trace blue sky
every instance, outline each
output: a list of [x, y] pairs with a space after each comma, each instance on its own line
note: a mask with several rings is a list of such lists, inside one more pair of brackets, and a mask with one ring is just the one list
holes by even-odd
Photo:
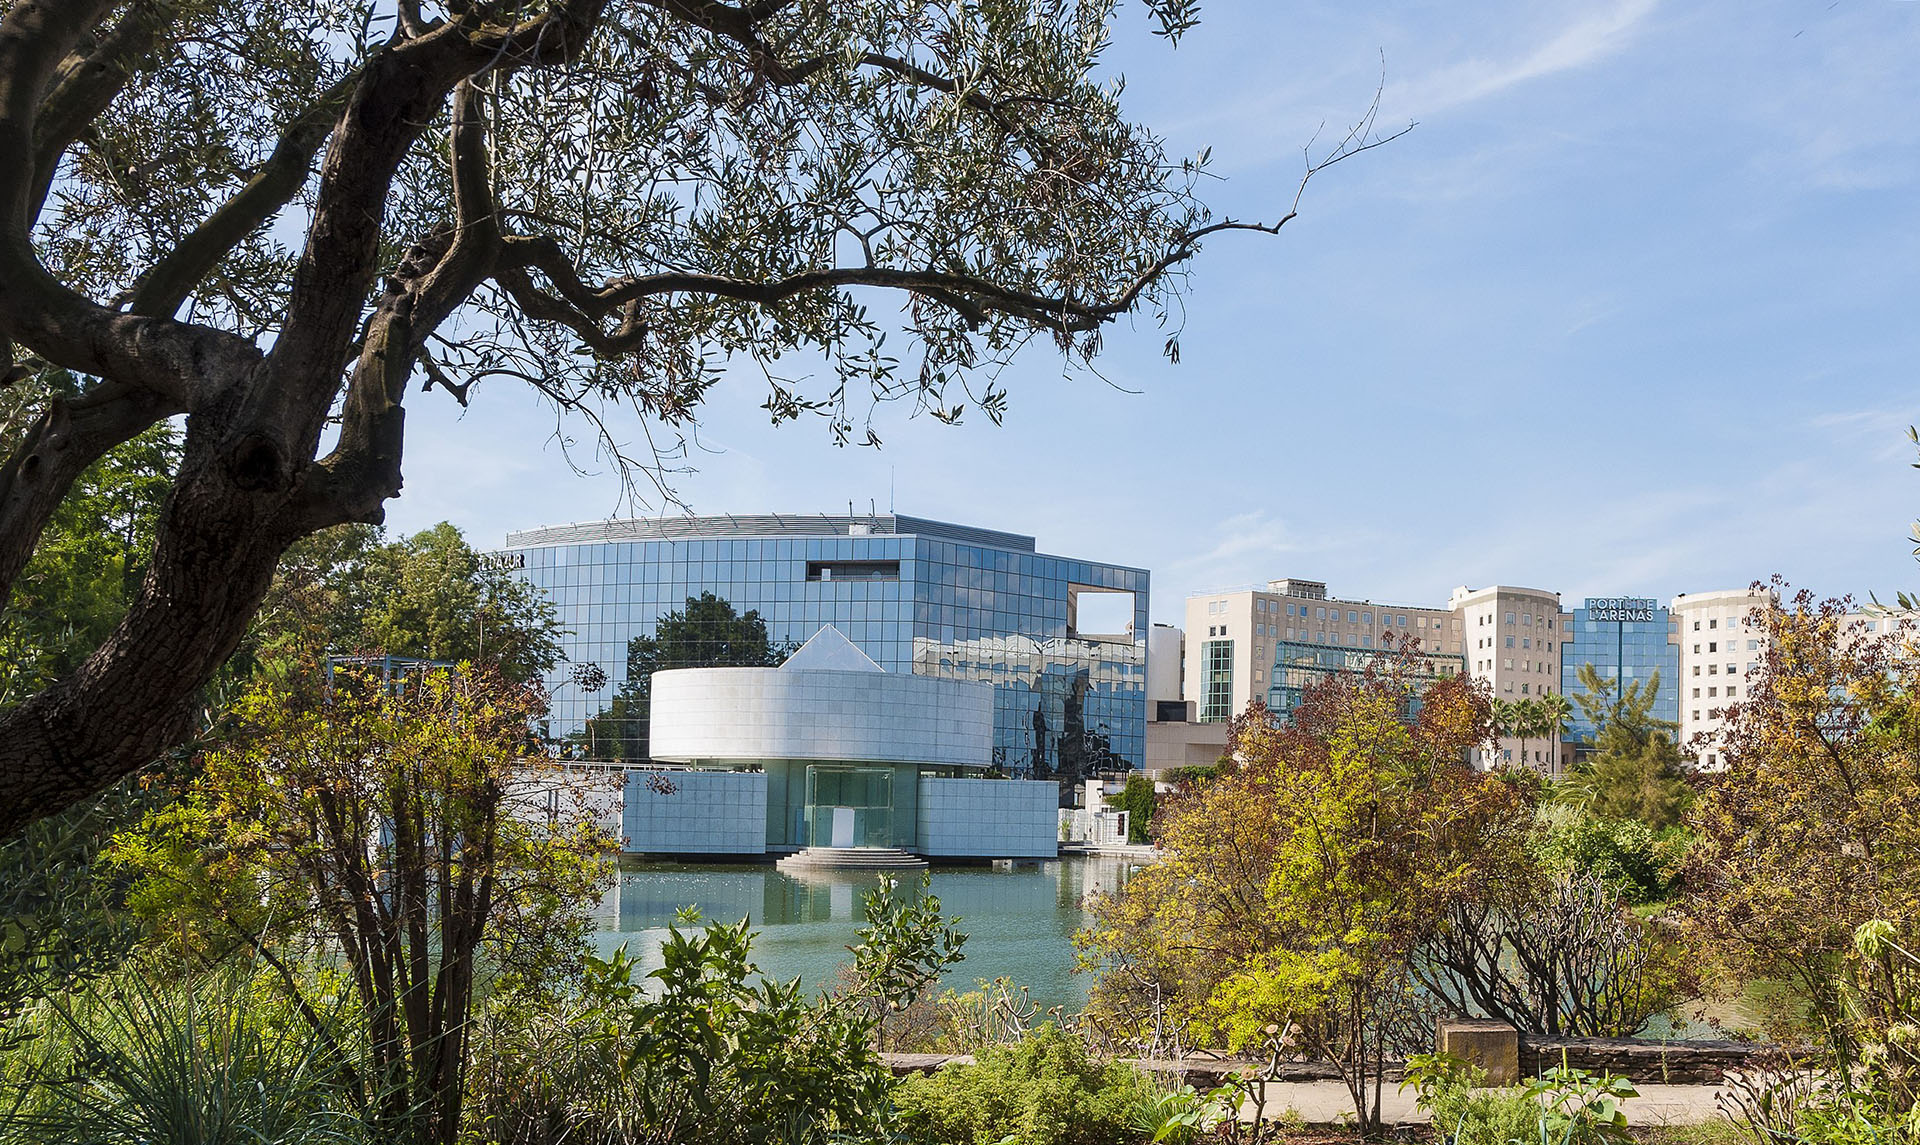
[[[1008, 375], [1012, 407], [1002, 428], [975, 417], [957, 429], [883, 410], [883, 450], [834, 449], [816, 424], [769, 428], [748, 370], [711, 393], [694, 473], [676, 486], [695, 512], [844, 511], [849, 500], [904, 512], [1035, 534], [1044, 550], [1150, 568], [1155, 620], [1179, 620], [1187, 593], [1290, 575], [1326, 580], [1336, 594], [1439, 604], [1455, 584], [1513, 583], [1583, 595], [1658, 595], [1736, 586], [1776, 572], [1823, 594], [1920, 587], [1905, 531], [1920, 511], [1920, 477], [1904, 429], [1920, 418], [1920, 4], [1901, 0], [1413, 4], [1209, 0], [1200, 27], [1170, 51], [1128, 7], [1109, 62], [1127, 74], [1130, 114], [1164, 133], [1176, 155], [1212, 145], [1220, 181], [1206, 195], [1219, 214], [1274, 217], [1293, 194], [1304, 144], [1321, 122], [1340, 127], [1366, 107], [1386, 63], [1381, 123], [1419, 121], [1411, 135], [1316, 177], [1297, 220], [1278, 237], [1223, 236], [1194, 262], [1181, 364], [1167, 364], [1151, 321], [1110, 332], [1100, 379], [1072, 373], [1037, 343]], [[574, 474], [549, 438], [552, 417], [504, 386], [477, 394], [465, 417], [442, 393], [411, 397], [405, 491], [388, 522], [406, 532], [446, 518], [489, 547], [510, 530], [619, 512], [617, 483]]]

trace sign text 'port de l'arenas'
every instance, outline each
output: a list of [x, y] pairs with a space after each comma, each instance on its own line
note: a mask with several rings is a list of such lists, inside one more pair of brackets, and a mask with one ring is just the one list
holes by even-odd
[[1655, 619], [1654, 613], [1658, 605], [1656, 599], [1618, 597], [1614, 598], [1586, 598], [1587, 620], [1605, 622], [1650, 622]]

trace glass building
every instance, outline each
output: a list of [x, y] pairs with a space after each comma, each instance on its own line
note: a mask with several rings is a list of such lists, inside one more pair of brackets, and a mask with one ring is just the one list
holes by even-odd
[[[1652, 713], [1660, 719], [1678, 723], [1681, 685], [1678, 646], [1667, 609], [1651, 598], [1609, 598], [1587, 598], [1583, 606], [1572, 611], [1573, 623], [1563, 636], [1561, 689], [1570, 698], [1591, 693], [1579, 680], [1580, 665], [1592, 663], [1602, 679], [1614, 682], [1614, 695], [1635, 682], [1647, 686], [1657, 672], [1660, 680]], [[1592, 745], [1598, 730], [1584, 716], [1576, 700], [1566, 737], [1578, 745]]]
[[[764, 618], [772, 641], [801, 644], [830, 623], [887, 671], [989, 682], [995, 686], [994, 764], [1015, 777], [1063, 778], [1144, 765], [1148, 574], [1145, 570], [1039, 553], [1033, 537], [891, 514], [632, 518], [510, 533], [503, 557], [556, 603], [568, 658], [546, 681], [552, 695], [551, 733], [566, 736], [602, 710], [625, 676], [629, 639], [654, 634], [658, 618], [708, 591]], [[581, 663], [601, 667], [611, 682], [593, 693], [583, 692], [571, 672]]]
[[[1265, 702], [1273, 717], [1283, 723], [1288, 722], [1308, 691], [1328, 678], [1343, 673], [1359, 676], [1383, 653], [1373, 649], [1286, 641], [1277, 645]], [[1421, 651], [1413, 653], [1412, 675], [1413, 695], [1408, 698], [1407, 717], [1418, 713], [1424, 687], [1440, 679], [1465, 674], [1464, 656]]]

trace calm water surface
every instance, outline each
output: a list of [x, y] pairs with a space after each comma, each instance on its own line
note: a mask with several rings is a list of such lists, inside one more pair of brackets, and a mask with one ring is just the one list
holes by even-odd
[[[797, 976], [814, 988], [831, 981], [863, 921], [862, 896], [878, 883], [877, 873], [787, 875], [769, 865], [708, 865], [673, 863], [624, 863], [599, 908], [596, 945], [606, 951], [623, 944], [648, 971], [660, 965], [660, 947], [678, 910], [692, 906], [709, 920], [732, 923], [746, 917], [757, 932], [753, 958], [765, 975], [783, 980]], [[931, 891], [940, 898], [943, 913], [968, 935], [963, 960], [944, 980], [944, 985], [964, 992], [978, 980], [1004, 976], [1030, 988], [1040, 1006], [1081, 1007], [1090, 984], [1086, 975], [1074, 975], [1071, 935], [1090, 921], [1080, 904], [1090, 891], [1116, 891], [1124, 885], [1133, 863], [1117, 858], [1075, 856], [999, 872], [989, 867], [934, 867]]]

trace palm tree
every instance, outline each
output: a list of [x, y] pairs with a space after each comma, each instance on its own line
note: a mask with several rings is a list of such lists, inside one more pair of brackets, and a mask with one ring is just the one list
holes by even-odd
[[1495, 697], [1491, 702], [1490, 708], [1492, 717], [1493, 731], [1497, 740], [1514, 734], [1518, 718], [1516, 703]]
[[1551, 763], [1557, 764], [1558, 749], [1562, 742], [1573, 712], [1573, 705], [1564, 693], [1551, 693], [1542, 697], [1537, 704], [1542, 716], [1543, 732], [1550, 737], [1553, 746]]
[[1514, 703], [1512, 709], [1513, 727], [1512, 732], [1520, 741], [1520, 754], [1522, 763], [1532, 765], [1526, 747], [1532, 738], [1539, 734], [1542, 728], [1542, 715], [1535, 701], [1531, 698], [1524, 698]]

